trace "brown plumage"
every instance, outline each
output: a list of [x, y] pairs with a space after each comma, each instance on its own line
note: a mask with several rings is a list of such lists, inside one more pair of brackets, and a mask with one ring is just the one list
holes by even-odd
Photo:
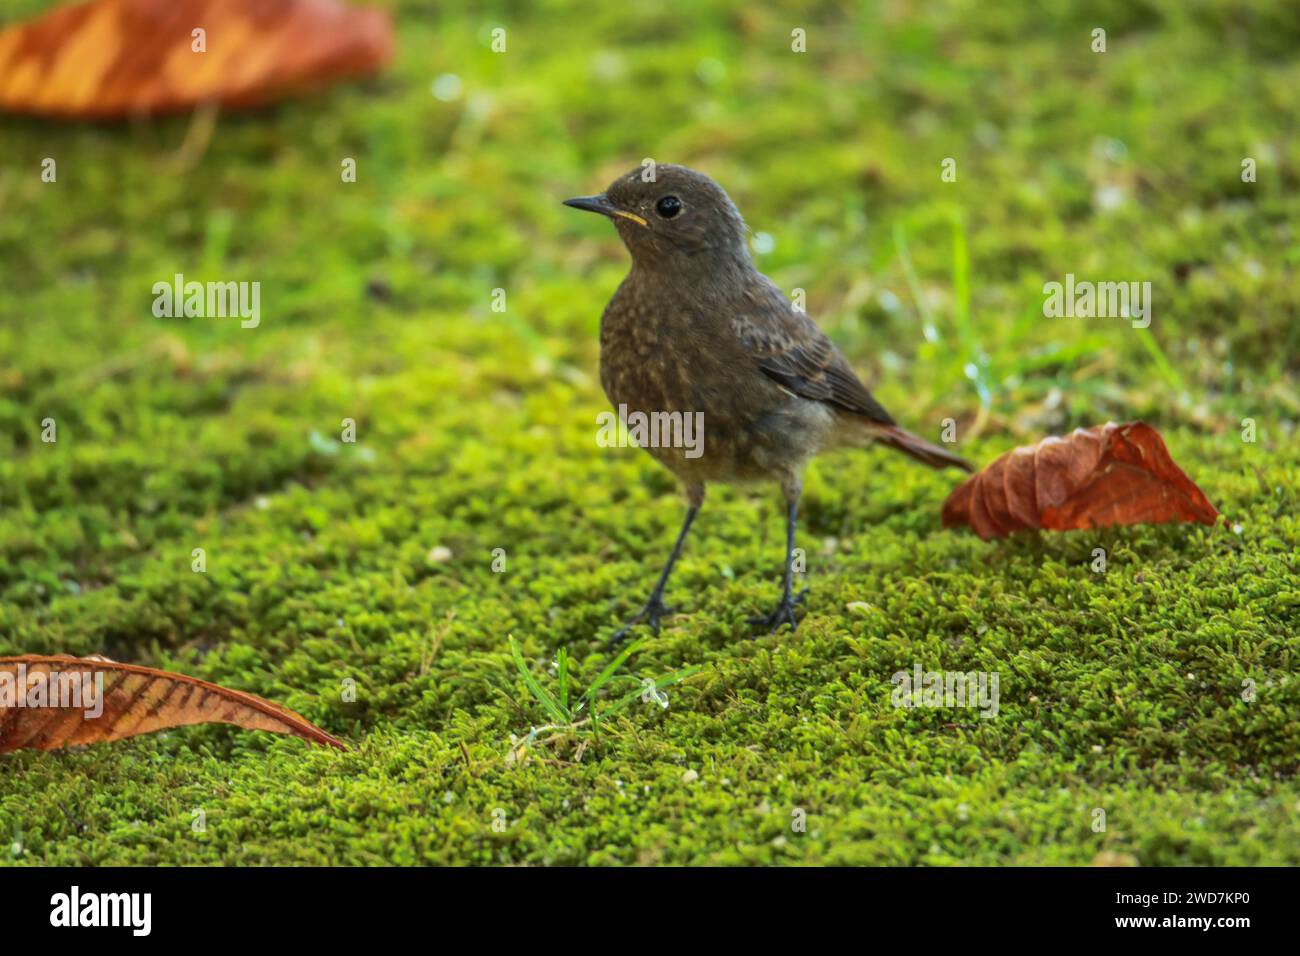
[[688, 512], [674, 549], [644, 609], [613, 637], [617, 643], [642, 619], [656, 630], [667, 611], [662, 592], [710, 482], [778, 481], [787, 503], [787, 541], [783, 595], [775, 611], [759, 620], [767, 626], [796, 625], [794, 607], [803, 596], [792, 594], [794, 536], [802, 472], [809, 458], [826, 449], [882, 442], [934, 467], [972, 468], [966, 461], [900, 428], [863, 385], [839, 350], [809, 317], [794, 308], [781, 291], [755, 268], [746, 245], [744, 221], [724, 191], [707, 176], [681, 166], [661, 164], [651, 170], [640, 168], [615, 180], [602, 195], [566, 200], [567, 205], [609, 216], [632, 256], [632, 268], [605, 309], [601, 323], [601, 379], [608, 398], [620, 412], [702, 414], [703, 447], [649, 447], [645, 450], [677, 475], [687, 490]]

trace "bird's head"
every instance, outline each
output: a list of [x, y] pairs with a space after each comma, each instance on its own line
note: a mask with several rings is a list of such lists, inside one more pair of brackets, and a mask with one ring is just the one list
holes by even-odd
[[648, 265], [714, 258], [739, 258], [748, 264], [749, 258], [744, 239], [745, 225], [740, 213], [722, 188], [706, 175], [679, 165], [658, 164], [643, 166], [619, 177], [601, 194], [565, 200], [567, 206], [605, 215], [613, 221], [622, 239], [638, 265]]

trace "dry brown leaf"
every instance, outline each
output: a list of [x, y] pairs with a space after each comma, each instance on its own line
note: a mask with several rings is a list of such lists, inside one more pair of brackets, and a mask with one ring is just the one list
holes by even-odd
[[[392, 54], [392, 27], [386, 12], [350, 8], [335, 0], [95, 0], [62, 8], [0, 32], [0, 110], [57, 117], [107, 119], [185, 110], [206, 103], [247, 108], [379, 69]], [[195, 52], [194, 30], [204, 30], [205, 52]]]
[[[52, 750], [65, 746], [109, 741], [183, 725], [214, 722], [227, 723], [243, 728], [294, 735], [313, 742], [346, 749], [344, 744], [292, 711], [257, 696], [179, 674], [92, 657], [30, 655], [0, 658], [0, 754], [22, 749]], [[43, 697], [33, 697], [35, 684], [46, 688]]]
[[981, 538], [988, 539], [1030, 529], [1071, 530], [1120, 525], [1190, 521], [1213, 525], [1220, 515], [1203, 493], [1172, 460], [1159, 433], [1144, 422], [1116, 423], [1076, 430], [1067, 437], [1049, 437], [1032, 446], [1023, 446], [1005, 454], [955, 489], [944, 504], [942, 518], [945, 528], [968, 524]]

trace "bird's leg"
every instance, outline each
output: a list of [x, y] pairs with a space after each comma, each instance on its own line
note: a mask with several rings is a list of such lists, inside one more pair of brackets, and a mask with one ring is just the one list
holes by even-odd
[[787, 506], [786, 545], [782, 599], [771, 614], [752, 618], [750, 624], [769, 627], [774, 634], [784, 624], [788, 623], [793, 631], [798, 627], [794, 609], [806, 596], [807, 588], [795, 595], [793, 589], [794, 557], [798, 505], [801, 492], [801, 481], [797, 478], [791, 478], [782, 483]]
[[684, 522], [668, 559], [655, 586], [642, 610], [625, 623], [610, 639], [608, 646], [612, 647], [625, 640], [632, 628], [643, 621], [647, 622], [654, 633], [658, 634], [660, 619], [676, 610], [663, 604], [663, 593], [672, 570], [681, 553], [690, 528], [701, 507], [704, 495], [703, 486], [692, 486], [688, 491], [688, 508]]

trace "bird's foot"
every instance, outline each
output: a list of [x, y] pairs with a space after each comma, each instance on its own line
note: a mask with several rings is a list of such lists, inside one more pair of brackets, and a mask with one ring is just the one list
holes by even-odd
[[667, 617], [678, 609], [674, 606], [668, 606], [663, 603], [661, 595], [653, 593], [644, 607], [613, 634], [607, 645], [611, 648], [621, 644], [628, 636], [634, 627], [643, 622], [648, 623], [653, 633], [657, 635], [659, 631], [661, 618]]
[[807, 587], [796, 594], [785, 594], [772, 613], [750, 618], [749, 623], [753, 626], [760, 626], [769, 628], [771, 633], [778, 631], [783, 624], [789, 624], [792, 631], [797, 628], [797, 619], [795, 613], [795, 608], [802, 603], [808, 592]]

